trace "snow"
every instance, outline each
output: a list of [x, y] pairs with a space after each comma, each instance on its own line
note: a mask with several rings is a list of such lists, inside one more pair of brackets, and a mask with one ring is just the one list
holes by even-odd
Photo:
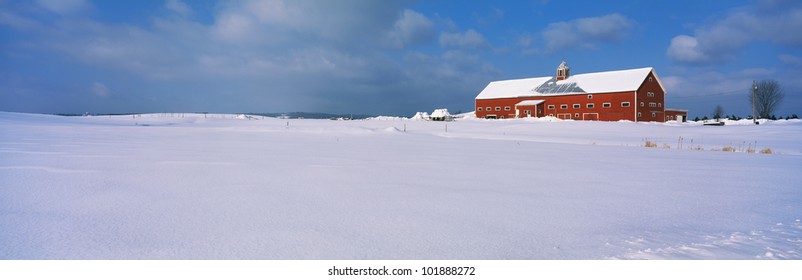
[[538, 96], [537, 92], [532, 92], [533, 89], [540, 85], [545, 83], [551, 79], [551, 77], [542, 77], [538, 78], [531, 78], [495, 81], [488, 84], [475, 99], [484, 99], [507, 98], [526, 96]]
[[[556, 81], [553, 77], [544, 77], [520, 79], [497, 81], [491, 82], [475, 99], [487, 99], [504, 98], [548, 96], [583, 93], [590, 94], [621, 92], [629, 92], [636, 91], [642, 84], [648, 75], [654, 71], [651, 67], [644, 68], [602, 72], [571, 75], [565, 80]], [[576, 92], [572, 91], [570, 92], [554, 93], [537, 91], [538, 88], [552, 82], [557, 86], [563, 85], [567, 86], [572, 84], [584, 91]], [[565, 87], [570, 89], [576, 87]], [[657, 80], [660, 83], [659, 77]]]
[[649, 67], [646, 68], [612, 71], [573, 75], [568, 77], [566, 80], [558, 81], [558, 83], [576, 83], [588, 93], [606, 93], [613, 92], [636, 91], [642, 85], [649, 73], [653, 72], [653, 68]]
[[370, 117], [366, 119], [371, 120], [381, 120], [385, 121], [392, 120], [403, 120], [408, 119], [404, 117], [390, 116], [377, 116], [375, 117]]
[[410, 119], [415, 120], [428, 120], [430, 119], [430, 115], [426, 112], [418, 112]]
[[432, 118], [443, 118], [450, 117], [451, 115], [447, 109], [435, 109], [431, 115], [429, 116]]
[[[237, 119], [235, 115], [171, 114], [77, 117], [0, 113], [0, 259], [802, 259], [802, 172], [802, 121], [763, 121], [759, 127], [736, 121], [716, 128], [694, 123], [583, 122], [541, 118], [494, 120], [466, 118], [447, 123], [391, 119], [340, 121], [327, 120]], [[772, 148], [773, 154], [748, 153], [748, 149]], [[647, 140], [658, 144], [656, 148], [643, 147]], [[730, 145], [736, 152], [720, 151]]]

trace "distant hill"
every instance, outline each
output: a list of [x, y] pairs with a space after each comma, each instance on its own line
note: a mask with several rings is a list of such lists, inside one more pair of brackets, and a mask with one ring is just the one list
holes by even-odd
[[[304, 112], [288, 112], [286, 113], [247, 113], [245, 114], [269, 117], [284, 117], [292, 119], [298, 119], [302, 118], [307, 119], [335, 119], [339, 118], [362, 119], [373, 117], [376, 115], [358, 114], [334, 114], [326, 113]], [[145, 114], [143, 113], [103, 113], [81, 114], [63, 113], [55, 114], [55, 115], [68, 116], [98, 115], [106, 116], [109, 115], [124, 115]], [[193, 112], [196, 113], [204, 114], [207, 112]], [[230, 114], [236, 114], [235, 112]]]

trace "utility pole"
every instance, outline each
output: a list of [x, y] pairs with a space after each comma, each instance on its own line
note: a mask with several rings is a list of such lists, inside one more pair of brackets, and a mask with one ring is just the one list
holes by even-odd
[[753, 79], [752, 96], [752, 108], [753, 124], [757, 124], [755, 109], [756, 96], [757, 86], [756, 82]]

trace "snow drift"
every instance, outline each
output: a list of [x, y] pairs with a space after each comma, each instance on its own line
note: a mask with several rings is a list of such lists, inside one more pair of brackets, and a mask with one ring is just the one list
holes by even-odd
[[[757, 126], [704, 127], [696, 124], [463, 119], [452, 123], [420, 122], [403, 119], [349, 121], [261, 119], [242, 121], [233, 116], [165, 115], [70, 117], [0, 113], [0, 259], [663, 259], [800, 259], [802, 250], [802, 172], [802, 123], [796, 121], [771, 122]], [[771, 148], [773, 154], [747, 152], [746, 146], [758, 149]], [[657, 144], [655, 148], [644, 147], [646, 140]], [[735, 152], [721, 151], [729, 145]]]

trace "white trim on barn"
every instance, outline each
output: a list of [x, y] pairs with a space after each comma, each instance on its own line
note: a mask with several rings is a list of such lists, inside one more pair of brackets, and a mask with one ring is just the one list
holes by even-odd
[[520, 102], [515, 105], [516, 107], [521, 106], [536, 106], [546, 101], [544, 100], [525, 100]]

